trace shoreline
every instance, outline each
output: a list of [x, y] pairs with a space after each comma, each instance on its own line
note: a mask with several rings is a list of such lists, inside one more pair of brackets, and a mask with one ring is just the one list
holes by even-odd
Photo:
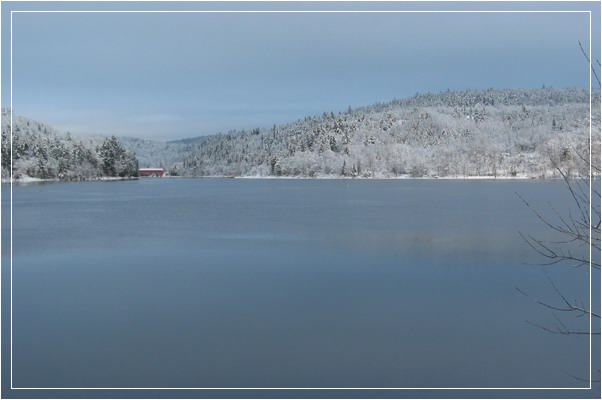
[[86, 179], [64, 180], [54, 178], [50, 179], [46, 179], [26, 176], [27, 177], [13, 179], [9, 178], [1, 178], [1, 185], [20, 184], [57, 183], [64, 183], [87, 182], [99, 182], [104, 181], [108, 182], [113, 181], [121, 181], [138, 180], [138, 177], [103, 177]]
[[[523, 181], [529, 180], [540, 181], [551, 181], [564, 180], [562, 176], [541, 178], [542, 177], [520, 176], [497, 176], [499, 177], [487, 176], [447, 177], [415, 177], [407, 176], [385, 177], [354, 177], [332, 176], [318, 176], [314, 177], [298, 176], [167, 176], [163, 177], [130, 177], [126, 178], [116, 177], [105, 177], [89, 179], [75, 180], [46, 179], [30, 177], [12, 179], [8, 178], [2, 178], [1, 182], [3, 186], [13, 184], [22, 185], [35, 184], [58, 183], [95, 182], [130, 181], [136, 180], [157, 179], [232, 179], [255, 180], [359, 180], [363, 181], [378, 180], [382, 181], [387, 180], [393, 181], [398, 180], [438, 180], [469, 181], [473, 180], [480, 181], [508, 181], [512, 180]], [[585, 177], [572, 177], [572, 179], [588, 179]], [[593, 177], [594, 180], [599, 177]]]
[[295, 179], [318, 180], [547, 180], [558, 179], [556, 178], [542, 178], [523, 176], [517, 177], [499, 176], [501, 177], [483, 176], [453, 177], [419, 177], [403, 176], [381, 177], [364, 177], [326, 176], [307, 177], [301, 176], [237, 176], [235, 177], [226, 177], [224, 178], [245, 179]]

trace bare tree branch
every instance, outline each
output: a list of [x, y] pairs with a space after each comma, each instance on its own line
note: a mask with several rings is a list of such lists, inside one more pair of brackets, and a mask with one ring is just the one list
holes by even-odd
[[576, 312], [581, 313], [577, 316], [588, 315], [599, 319], [601, 318], [600, 314], [592, 312], [588, 310], [582, 305], [573, 304], [568, 301], [562, 294], [558, 289], [551, 279], [548, 278], [551, 284], [556, 292], [562, 299], [565, 305], [563, 306], [558, 306], [552, 305], [548, 303], [534, 298], [519, 288], [515, 288], [518, 292], [536, 303], [545, 307], [556, 311], [565, 312]]
[[[583, 47], [580, 41], [578, 41], [580, 48], [588, 63], [590, 63], [590, 59], [583, 48]], [[598, 86], [601, 86], [601, 83], [599, 78], [593, 66], [592, 65], [591, 69], [595, 77], [598, 82]], [[599, 60], [598, 63], [600, 66]]]
[[[577, 380], [580, 381], [589, 383], [591, 381], [588, 379], [586, 379], [580, 378], [565, 371], [563, 371], [564, 373], [572, 378]], [[593, 382], [602, 382], [599, 380], [591, 380], [592, 383]], [[600, 370], [598, 370], [598, 374], [600, 374]]]
[[[546, 241], [518, 231], [525, 242], [547, 261], [537, 265], [556, 265], [564, 263], [576, 267], [588, 266], [589, 275], [600, 270], [600, 261], [596, 254], [600, 254], [601, 226], [600, 193], [591, 180], [600, 176], [600, 166], [596, 160], [596, 165], [592, 165], [592, 143], [588, 140], [588, 150], [582, 153], [575, 148], [571, 149], [577, 156], [576, 161], [583, 163], [578, 169], [577, 177], [571, 179], [569, 171], [565, 171], [551, 158], [549, 159], [564, 181], [572, 199], [572, 205], [565, 214], [559, 212], [552, 204], [548, 204], [553, 216], [548, 218], [534, 208], [529, 202], [517, 193], [522, 202], [528, 207], [545, 226], [561, 237], [555, 241]], [[554, 323], [541, 324], [531, 321], [526, 322], [540, 329], [553, 334], [568, 335], [600, 336], [600, 332], [591, 332], [591, 318], [601, 319], [600, 312], [593, 312], [591, 301], [587, 307], [584, 301], [570, 301], [548, 275], [548, 280], [558, 299], [552, 302], [537, 299], [518, 288], [514, 288], [520, 293], [537, 304], [550, 310], [555, 321]], [[590, 332], [568, 327], [568, 318], [560, 318], [559, 315], [583, 319], [588, 317]], [[600, 87], [600, 79], [580, 41], [580, 49], [591, 67], [592, 72]], [[591, 382], [566, 372], [564, 373], [580, 381]], [[601, 62], [597, 61], [599, 67]]]

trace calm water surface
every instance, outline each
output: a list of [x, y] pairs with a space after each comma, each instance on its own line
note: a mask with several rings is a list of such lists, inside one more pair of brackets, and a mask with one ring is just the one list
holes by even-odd
[[[589, 376], [589, 337], [565, 337], [544, 332], [525, 321], [554, 326], [553, 314], [516, 292], [516, 287], [544, 300], [557, 301], [547, 277], [552, 278], [569, 297], [587, 299], [589, 287], [588, 271], [528, 266], [524, 263], [541, 261], [519, 236], [519, 231], [545, 238], [551, 235], [516, 195], [515, 191], [543, 210], [548, 201], [563, 210], [571, 203], [562, 182], [404, 180], [400, 181], [147, 179], [138, 181], [31, 185], [13, 188], [13, 387], [174, 387], [212, 388], [295, 387], [299, 388], [502, 387], [582, 387], [588, 385], [568, 375]], [[9, 263], [8, 192], [3, 192], [3, 273], [6, 278]], [[587, 322], [569, 318], [569, 324], [588, 330]]]

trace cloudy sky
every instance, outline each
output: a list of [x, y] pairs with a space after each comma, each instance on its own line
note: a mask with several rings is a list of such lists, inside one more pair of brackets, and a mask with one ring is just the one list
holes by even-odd
[[[588, 66], [579, 49], [578, 42], [589, 48], [589, 13], [551, 13], [392, 13], [13, 13], [13, 110], [17, 113], [78, 134], [112, 134], [167, 140], [245, 128], [265, 127], [312, 115], [409, 96], [419, 92], [436, 92], [448, 89], [523, 88], [589, 86]], [[557, 3], [531, 5], [512, 3], [504, 7], [473, 3], [466, 5], [428, 3], [413, 9], [582, 10], [594, 10], [594, 32], [599, 32], [599, 4]], [[10, 105], [10, 79], [6, 53], [6, 19], [3, 23], [3, 106]], [[132, 6], [139, 10], [168, 9], [170, 5], [137, 3]], [[385, 4], [371, 9], [411, 9], [407, 4]], [[19, 9], [51, 9], [50, 4], [21, 4]], [[285, 5], [290, 9], [324, 9], [312, 3], [301, 6]], [[69, 9], [93, 8], [70, 2]], [[284, 9], [284, 5], [271, 3], [263, 8]], [[116, 10], [106, 3], [93, 9]], [[592, 43], [593, 49], [600, 49], [599, 39]], [[360, 9], [355, 3], [345, 9]], [[340, 3], [329, 9], [345, 8]], [[225, 8], [236, 9], [235, 3]]]

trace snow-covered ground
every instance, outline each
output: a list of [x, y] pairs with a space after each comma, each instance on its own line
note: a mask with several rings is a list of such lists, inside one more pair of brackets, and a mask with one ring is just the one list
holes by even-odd
[[[12, 179], [12, 184], [13, 183], [20, 184], [50, 182], [74, 182], [57, 179], [44, 179], [27, 176], [20, 176], [22, 177]], [[96, 178], [92, 178], [80, 180], [81, 181], [112, 181], [135, 180], [139, 178], [135, 177], [124, 177], [126, 178], [118, 177], [98, 177]], [[1, 182], [4, 184], [11, 184], [11, 178], [2, 178]]]

